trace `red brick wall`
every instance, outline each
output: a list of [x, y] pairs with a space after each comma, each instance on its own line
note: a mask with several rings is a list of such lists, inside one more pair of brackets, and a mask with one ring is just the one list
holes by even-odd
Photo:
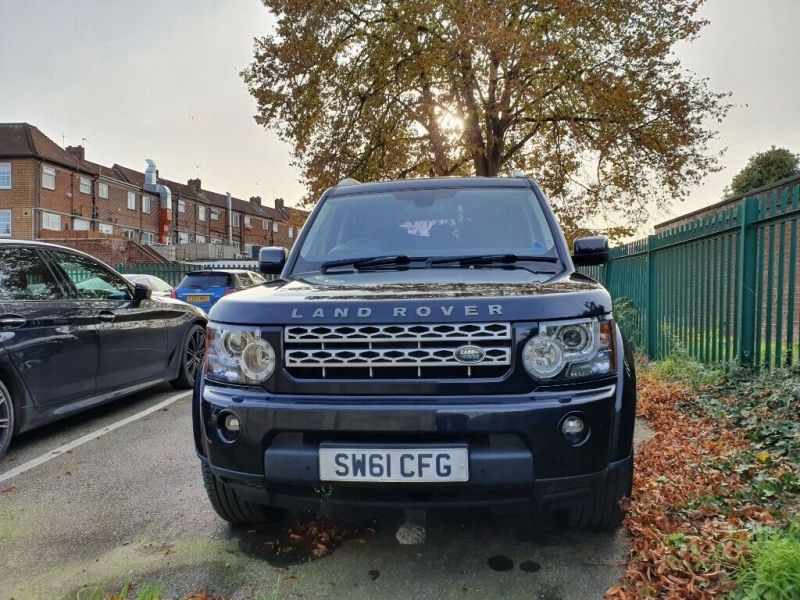
[[0, 209], [11, 209], [12, 223], [11, 238], [30, 240], [32, 236], [32, 205], [39, 185], [38, 174], [38, 161], [34, 159], [6, 159], [0, 158], [0, 163], [11, 163], [12, 179], [12, 188], [8, 190], [0, 190]]

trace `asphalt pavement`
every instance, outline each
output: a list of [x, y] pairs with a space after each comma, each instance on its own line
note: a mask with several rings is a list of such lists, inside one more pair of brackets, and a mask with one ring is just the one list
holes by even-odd
[[[13, 441], [8, 456], [0, 462], [0, 600], [43, 600], [88, 597], [93, 590], [117, 591], [129, 583], [162, 585], [168, 598], [179, 598], [200, 588], [232, 599], [315, 598], [378, 599], [385, 600], [498, 598], [559, 600], [600, 598], [622, 573], [630, 544], [623, 529], [613, 535], [554, 530], [545, 523], [533, 528], [525, 517], [477, 512], [429, 512], [425, 542], [420, 545], [400, 545], [395, 538], [401, 514], [337, 514], [322, 523], [312, 516], [295, 516], [269, 530], [236, 530], [219, 519], [207, 501], [192, 443], [189, 393], [179, 396], [167, 385], [23, 435]], [[313, 527], [330, 527], [335, 540], [319, 552], [281, 554], [281, 536]], [[13, 469], [20, 474], [2, 480]]]

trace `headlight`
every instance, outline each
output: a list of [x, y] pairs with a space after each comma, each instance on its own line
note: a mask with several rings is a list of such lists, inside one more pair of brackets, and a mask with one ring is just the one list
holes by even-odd
[[614, 324], [612, 320], [586, 319], [588, 320], [561, 322], [546, 322], [541, 324], [539, 333], [528, 340], [523, 349], [522, 356], [524, 367], [531, 376], [538, 379], [546, 379], [554, 377], [566, 369], [566, 375], [570, 377], [582, 377], [607, 373], [614, 370]]
[[205, 374], [208, 379], [222, 382], [240, 384], [261, 384], [273, 374], [276, 364], [276, 354], [271, 344], [261, 337], [260, 330], [256, 327], [222, 325], [211, 323], [207, 329], [207, 352], [205, 364]]

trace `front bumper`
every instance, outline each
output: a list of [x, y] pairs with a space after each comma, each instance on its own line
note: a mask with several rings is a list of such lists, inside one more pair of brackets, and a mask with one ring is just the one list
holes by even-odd
[[[218, 477], [235, 486], [242, 496], [259, 503], [294, 509], [312, 509], [323, 502], [330, 504], [401, 507], [566, 505], [592, 492], [616, 469], [630, 468], [630, 447], [620, 447], [619, 441], [629, 439], [632, 432], [620, 432], [620, 427], [632, 428], [632, 419], [619, 419], [623, 394], [615, 379], [591, 389], [541, 392], [524, 396], [461, 397], [382, 397], [270, 396], [264, 392], [200, 385], [195, 400], [196, 438], [198, 454]], [[400, 443], [423, 447], [428, 444], [468, 444], [470, 481], [461, 483], [332, 483], [319, 481], [318, 454], [319, 444], [330, 442], [377, 447]], [[571, 446], [560, 433], [560, 423], [568, 414], [579, 414], [590, 427], [589, 437], [579, 446]], [[226, 441], [218, 428], [221, 413], [234, 412], [242, 426], [235, 441]]]

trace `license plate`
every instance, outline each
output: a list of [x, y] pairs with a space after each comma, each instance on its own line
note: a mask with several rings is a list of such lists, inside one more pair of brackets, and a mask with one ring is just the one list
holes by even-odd
[[468, 452], [466, 447], [398, 448], [369, 448], [357, 447], [321, 446], [319, 452], [320, 480], [326, 481], [375, 482], [461, 482], [468, 481]]
[[186, 301], [191, 303], [192, 302], [206, 302], [210, 301], [210, 295], [186, 295]]

